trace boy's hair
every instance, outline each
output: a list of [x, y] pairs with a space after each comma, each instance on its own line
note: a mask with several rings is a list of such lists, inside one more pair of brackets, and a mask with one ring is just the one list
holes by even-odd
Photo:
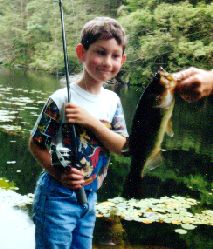
[[108, 17], [97, 17], [92, 20], [86, 23], [83, 28], [82, 30], [81, 37], [81, 42], [83, 45], [84, 49], [89, 49], [90, 45], [95, 42], [99, 40], [108, 40], [114, 38], [117, 42], [117, 43], [123, 47], [123, 51], [125, 49], [126, 41], [125, 33], [123, 28], [122, 27], [115, 19]]

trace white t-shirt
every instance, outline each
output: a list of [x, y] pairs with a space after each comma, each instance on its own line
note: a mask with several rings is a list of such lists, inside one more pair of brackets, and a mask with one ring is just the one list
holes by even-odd
[[[111, 123], [118, 107], [118, 105], [122, 105], [120, 103], [120, 99], [117, 94], [112, 91], [107, 89], [101, 88], [100, 94], [96, 95], [90, 93], [78, 86], [77, 84], [73, 83], [74, 84], [70, 84], [70, 95], [71, 102], [85, 109], [92, 115], [98, 119], [106, 122]], [[50, 96], [55, 102], [59, 109], [62, 110], [63, 108], [64, 103], [67, 103], [67, 88], [57, 90], [53, 95]], [[123, 113], [120, 114], [123, 116]]]
[[[32, 132], [32, 136], [35, 142], [40, 144], [42, 146], [49, 146], [53, 144], [57, 145], [62, 144], [62, 146], [71, 149], [72, 140], [69, 129], [69, 125], [65, 122], [64, 107], [64, 103], [67, 103], [67, 88], [63, 88], [58, 90], [50, 96], [39, 117]], [[122, 136], [126, 137], [128, 136], [122, 107], [119, 96], [115, 93], [110, 90], [102, 88], [98, 95], [93, 95], [80, 87], [75, 83], [70, 84], [71, 102], [83, 108], [106, 125], [106, 126]], [[78, 164], [83, 166], [86, 184], [84, 189], [90, 189], [97, 190], [101, 185], [106, 174], [109, 162], [109, 152], [104, 147], [90, 131], [79, 125], [75, 125], [76, 129], [77, 138], [76, 138], [78, 150]]]

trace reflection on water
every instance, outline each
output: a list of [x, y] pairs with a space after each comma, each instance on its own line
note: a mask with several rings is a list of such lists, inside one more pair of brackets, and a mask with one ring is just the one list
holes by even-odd
[[[58, 88], [62, 87], [57, 79], [40, 73], [13, 72], [2, 70], [0, 74], [0, 139], [1, 143], [0, 176], [0, 188], [12, 190], [13, 195], [9, 192], [0, 192], [0, 231], [1, 249], [34, 249], [33, 234], [34, 227], [32, 223], [30, 209], [20, 208], [20, 203], [29, 198], [34, 190], [36, 180], [40, 173], [41, 169], [29, 153], [27, 149], [27, 142], [30, 130], [33, 126], [37, 116], [48, 95]], [[213, 128], [211, 120], [213, 111], [211, 98], [202, 100], [194, 104], [188, 104], [177, 98], [173, 116], [173, 122], [174, 138], [166, 138], [163, 147], [164, 164], [155, 170], [149, 172], [141, 182], [142, 197], [151, 200], [155, 199], [159, 201], [161, 197], [173, 198], [173, 196], [187, 198], [193, 198], [199, 203], [191, 209], [195, 213], [201, 213], [205, 210], [212, 210], [213, 204], [213, 157], [212, 153], [213, 145], [212, 140]], [[194, 230], [188, 230], [186, 234], [181, 234], [174, 230], [182, 228], [180, 224], [153, 221], [149, 222], [152, 217], [143, 222], [122, 219], [112, 212], [108, 218], [98, 218], [94, 236], [94, 249], [112, 248], [151, 249], [186, 249], [213, 249], [212, 226], [192, 223], [197, 226]], [[99, 192], [99, 202], [103, 202], [110, 198], [121, 196], [123, 189], [123, 184], [129, 169], [129, 159], [113, 155], [107, 179]], [[140, 89], [130, 88], [132, 89], [121, 89], [119, 93], [121, 97], [129, 130], [135, 107], [141, 91]], [[149, 216], [152, 211], [150, 207], [143, 213], [149, 212]], [[6, 206], [6, 199], [2, 197], [11, 199]], [[8, 242], [9, 234], [12, 239]], [[181, 213], [176, 209], [177, 214]], [[212, 215], [209, 219], [213, 219]]]
[[16, 209], [7, 205], [5, 205], [1, 203], [0, 206], [0, 219], [1, 223], [0, 234], [0, 248], [3, 249], [33, 249], [34, 247], [34, 226], [26, 211]]

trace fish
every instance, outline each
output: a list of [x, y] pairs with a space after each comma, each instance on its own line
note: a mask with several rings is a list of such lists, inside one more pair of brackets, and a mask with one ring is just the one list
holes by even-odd
[[175, 93], [176, 82], [172, 75], [167, 72], [161, 67], [154, 76], [140, 97], [133, 117], [130, 134], [128, 141], [128, 150], [131, 160], [130, 171], [126, 179], [124, 190], [126, 196], [128, 192], [131, 197], [136, 197], [138, 191], [140, 193], [139, 184], [147, 171], [152, 170], [161, 165], [163, 161], [161, 154], [161, 146], [166, 134], [173, 138], [174, 133], [172, 129], [172, 114], [175, 102], [174, 91]]

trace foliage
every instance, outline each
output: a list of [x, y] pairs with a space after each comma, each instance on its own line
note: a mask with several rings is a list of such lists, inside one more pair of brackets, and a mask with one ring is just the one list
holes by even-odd
[[[10, 66], [17, 66], [35, 69], [43, 69], [51, 72], [55, 72], [63, 68], [63, 56], [61, 38], [61, 33], [60, 10], [57, 2], [50, 0], [18, 0], [8, 3], [0, 0], [1, 7], [0, 18], [1, 23], [0, 32], [0, 51], [0, 62]], [[78, 63], [75, 56], [75, 46], [79, 41], [80, 31], [84, 23], [90, 19], [98, 15], [106, 15], [115, 16], [118, 7], [121, 3], [121, 0], [100, 1], [90, 0], [86, 1], [80, 0], [63, 2], [65, 27], [68, 53], [70, 58], [69, 62], [73, 68], [79, 67]]]
[[[79, 0], [71, 1], [63, 1], [64, 11], [64, 17], [70, 68], [76, 72], [81, 68], [75, 56], [75, 44], [79, 42], [81, 28], [85, 22], [98, 15], [105, 15], [117, 18], [125, 28], [128, 38], [128, 44], [126, 52], [128, 59], [124, 66], [124, 69], [118, 77], [122, 80], [130, 82], [133, 84], [141, 84], [149, 78], [156, 69], [161, 65], [169, 71], [175, 71], [182, 68], [190, 66], [194, 66], [206, 68], [210, 68], [213, 63], [213, 44], [212, 40], [213, 28], [213, 5], [211, 1], [197, 0], [182, 1], [178, 0], [174, 1], [168, 0], [152, 0], [148, 1], [142, 0], [118, 0], [102, 1], [89, 0], [87, 1]], [[59, 7], [57, 2], [50, 0], [19, 0], [8, 2], [0, 0], [1, 7], [0, 16], [1, 25], [0, 30], [0, 62], [10, 66], [19, 66], [28, 68], [48, 70], [50, 72], [55, 72], [63, 69], [63, 58], [61, 38], [61, 28]]]
[[174, 71], [185, 67], [192, 66], [207, 68], [211, 68], [213, 61], [213, 45], [212, 41], [213, 21], [213, 4], [207, 4], [208, 1], [176, 1], [172, 4], [167, 1], [157, 1], [153, 0], [148, 2], [143, 0], [138, 1], [132, 0], [128, 0], [123, 7], [120, 8], [120, 15], [119, 19], [128, 32], [129, 45], [127, 49], [128, 61], [125, 68], [129, 75], [129, 79], [132, 84], [139, 84], [151, 76], [153, 71], [161, 65], [169, 71]]

